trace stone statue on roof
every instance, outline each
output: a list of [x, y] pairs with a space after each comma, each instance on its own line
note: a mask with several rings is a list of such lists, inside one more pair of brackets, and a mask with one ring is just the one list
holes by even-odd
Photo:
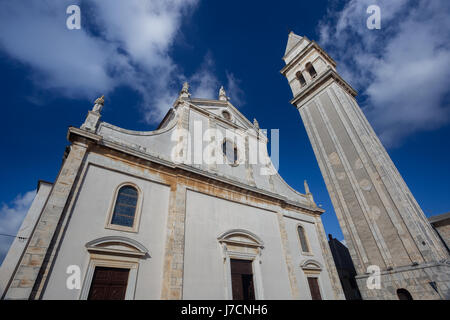
[[104, 95], [102, 95], [102, 96], [96, 99], [95, 102], [93, 109], [94, 112], [100, 113], [104, 105]]

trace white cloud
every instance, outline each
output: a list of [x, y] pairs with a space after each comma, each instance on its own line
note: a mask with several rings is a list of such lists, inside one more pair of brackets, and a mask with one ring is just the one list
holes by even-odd
[[[210, 52], [205, 57], [203, 62], [198, 71], [189, 78], [189, 82], [192, 87], [192, 96], [199, 98], [218, 99], [219, 91], [221, 84], [215, 74], [215, 68], [214, 63]], [[229, 96], [232, 103], [236, 104], [237, 108], [241, 105], [245, 104], [244, 93], [240, 86], [241, 81], [235, 77], [233, 73], [226, 71], [227, 82], [224, 86], [227, 96]]]
[[[106, 95], [119, 86], [126, 85], [139, 93], [142, 98], [142, 108], [145, 120], [152, 122], [159, 121], [173, 103], [181, 87], [182, 80], [187, 78], [169, 55], [183, 18], [194, 10], [198, 0], [111, 0], [105, 1], [83, 0], [30, 0], [28, 1], [3, 1], [0, 13], [0, 49], [31, 68], [33, 82], [44, 92], [50, 91], [54, 95], [83, 98], [93, 101], [100, 94]], [[80, 30], [67, 30], [66, 25], [66, 8], [74, 3], [80, 5], [82, 17]], [[195, 79], [200, 85], [199, 94], [210, 93], [209, 87], [215, 78], [209, 73], [206, 67], [202, 67]]]
[[241, 88], [241, 80], [237, 79], [234, 74], [229, 72], [226, 72], [227, 82], [226, 91], [227, 89], [227, 94], [230, 98], [231, 102], [237, 106], [237, 107], [242, 106], [245, 104], [244, 92]]
[[[350, 0], [340, 12], [330, 12], [319, 25], [320, 43], [338, 62], [338, 68], [343, 77], [356, 87], [364, 99], [363, 109], [386, 146], [394, 146], [400, 144], [405, 137], [417, 132], [434, 129], [448, 123], [450, 119], [450, 109], [448, 103], [450, 71], [450, 46], [448, 40], [450, 36], [450, 21], [448, 17], [450, 10], [450, 3], [445, 0], [425, 1], [399, 0], [395, 1], [387, 0]], [[377, 3], [381, 10], [381, 30], [369, 30], [366, 26], [366, 19], [370, 16], [366, 12], [367, 6]]]
[[29, 208], [36, 194], [36, 190], [25, 193], [24, 195], [20, 194], [8, 205], [8, 204], [3, 203], [0, 209], [0, 235], [0, 258], [0, 265], [8, 251], [10, 246], [14, 239], [13, 237], [5, 236], [3, 235], [10, 235], [14, 236], [16, 235]]
[[201, 67], [197, 72], [190, 77], [189, 82], [192, 87], [192, 96], [198, 98], [217, 99], [219, 90], [219, 83], [214, 73], [214, 63], [209, 52], [205, 57]]
[[[186, 80], [190, 82], [193, 97], [216, 99], [220, 85], [214, 73], [214, 63], [211, 53], [207, 53], [202, 64], [193, 75], [185, 75], [181, 67], [174, 62], [170, 54], [177, 35], [181, 32], [180, 28], [182, 19], [193, 12], [199, 0], [110, 0], [106, 1], [86, 0], [30, 0], [2, 2], [0, 13], [0, 48], [12, 58], [18, 60], [31, 68], [34, 84], [43, 92], [50, 92], [52, 96], [60, 96], [93, 100], [102, 94], [107, 95], [119, 86], [128, 86], [139, 94], [142, 100], [141, 108], [144, 120], [149, 123], [158, 122], [173, 104], [181, 88], [182, 82]], [[67, 30], [66, 20], [69, 16], [66, 12], [67, 7], [73, 4], [80, 5], [82, 17], [80, 30]], [[232, 74], [227, 74], [231, 95], [238, 101], [242, 101], [242, 95], [236, 86], [237, 81]], [[32, 96], [27, 100], [42, 104], [42, 97]]]

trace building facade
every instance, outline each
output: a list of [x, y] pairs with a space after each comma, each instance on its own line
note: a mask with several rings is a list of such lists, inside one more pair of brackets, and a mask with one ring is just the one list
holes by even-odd
[[[401, 298], [424, 299], [450, 299], [450, 273], [449, 254], [433, 229], [358, 105], [355, 90], [337, 73], [335, 61], [315, 42], [290, 32], [284, 58], [286, 65], [281, 71], [288, 81], [294, 96], [291, 102], [299, 111], [311, 143], [357, 272], [357, 283], [363, 299], [396, 299]], [[370, 287], [366, 284], [379, 275], [381, 288]]]
[[[0, 270], [0, 293], [3, 299], [340, 299], [344, 298], [321, 220], [322, 209], [316, 206], [306, 184], [305, 195], [295, 191], [278, 175], [268, 157], [267, 138], [256, 121], [250, 122], [232, 105], [222, 88], [217, 100], [190, 98], [189, 86], [185, 84], [173, 106], [155, 131], [145, 132], [128, 130], [100, 121], [104, 98], [98, 98], [81, 128], [70, 127], [67, 135], [70, 145], [66, 151], [63, 163], [54, 184], [41, 183], [35, 199], [18, 235], [22, 240], [15, 241]], [[253, 148], [264, 161], [250, 159]], [[203, 148], [202, 141], [208, 143], [209, 148]]]

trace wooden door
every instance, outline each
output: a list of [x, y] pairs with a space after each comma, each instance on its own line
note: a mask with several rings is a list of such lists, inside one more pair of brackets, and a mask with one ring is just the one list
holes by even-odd
[[311, 294], [312, 300], [322, 300], [320, 292], [320, 290], [318, 282], [318, 278], [312, 277], [308, 277], [308, 282]]
[[128, 278], [129, 274], [129, 269], [110, 268], [104, 267], [96, 267], [94, 273], [90, 290], [88, 300], [124, 300], [126, 291]]
[[233, 300], [255, 300], [254, 286], [253, 282], [252, 261], [232, 259], [230, 260], [231, 268], [232, 288]]

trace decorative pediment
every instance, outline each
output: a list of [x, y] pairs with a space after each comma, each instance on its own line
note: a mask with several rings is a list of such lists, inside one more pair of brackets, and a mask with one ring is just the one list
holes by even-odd
[[263, 242], [259, 237], [252, 233], [246, 230], [240, 229], [233, 229], [222, 234], [218, 237], [218, 241], [222, 243], [231, 244], [250, 246], [264, 248]]
[[143, 257], [148, 255], [148, 251], [143, 245], [136, 241], [125, 237], [117, 236], [110, 236], [108, 237], [103, 237], [89, 242], [85, 245], [88, 251], [94, 253], [99, 253], [113, 255], [117, 255], [139, 257]]
[[255, 129], [252, 123], [234, 106], [228, 101], [224, 101], [203, 99], [195, 98], [189, 101], [191, 108], [209, 115], [213, 115], [217, 121], [223, 120], [225, 124], [226, 123], [231, 123], [240, 128], [244, 130], [249, 129]]
[[311, 259], [305, 259], [300, 265], [300, 266], [303, 270], [316, 271], [321, 271], [323, 267], [322, 266], [318, 261]]

